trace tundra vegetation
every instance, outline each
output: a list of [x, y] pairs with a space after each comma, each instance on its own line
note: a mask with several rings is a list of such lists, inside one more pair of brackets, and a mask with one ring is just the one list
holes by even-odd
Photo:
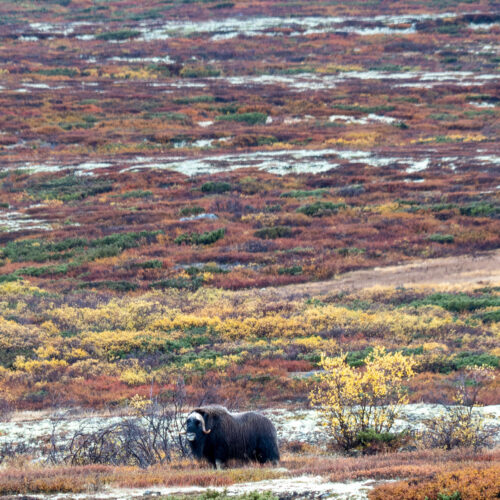
[[[32, 464], [28, 444], [0, 445], [0, 493], [11, 494], [95, 491], [107, 486], [184, 485], [215, 486], [308, 474], [334, 481], [404, 479], [375, 488], [372, 498], [498, 498], [499, 454], [492, 444], [489, 423], [478, 416], [476, 406], [499, 404], [500, 283], [494, 282], [432, 280], [413, 285], [347, 286], [309, 294], [307, 284], [335, 279], [344, 273], [435, 258], [456, 258], [496, 251], [500, 247], [498, 45], [500, 38], [498, 9], [494, 2], [437, 0], [361, 2], [213, 0], [111, 1], [63, 0], [14, 2], [0, 1], [0, 414], [4, 420], [20, 411], [71, 408], [125, 413], [127, 418], [96, 431], [79, 429], [68, 446], [50, 438], [43, 442], [45, 465]], [[202, 466], [193, 469], [185, 442], [177, 438], [185, 410], [214, 401], [233, 408], [306, 407], [310, 400], [324, 409], [324, 447], [306, 442], [282, 442], [284, 470], [262, 467], [213, 471]], [[441, 416], [426, 422], [427, 433], [402, 433], [393, 425], [401, 403], [422, 402], [444, 404]], [[226, 498], [224, 493], [210, 492], [200, 498]]]

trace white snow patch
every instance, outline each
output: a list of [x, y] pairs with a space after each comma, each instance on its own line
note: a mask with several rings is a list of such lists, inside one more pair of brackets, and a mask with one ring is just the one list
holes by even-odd
[[468, 27], [474, 30], [485, 30], [487, 31], [492, 29], [492, 28], [500, 26], [500, 22], [494, 22], [490, 23], [470, 23]]
[[120, 56], [116, 56], [108, 58], [108, 60], [113, 61], [122, 62], [126, 62], [130, 63], [131, 62], [149, 62], [160, 63], [171, 64], [175, 63], [175, 60], [171, 59], [168, 55], [163, 57], [136, 57]]
[[348, 123], [362, 124], [366, 124], [370, 122], [380, 122], [390, 124], [398, 121], [394, 118], [373, 114], [369, 114], [365, 117], [358, 118], [353, 116], [347, 115], [332, 115], [329, 117], [329, 121], [332, 122], [340, 121]]
[[486, 102], [468, 102], [467, 104], [480, 108], [495, 108], [495, 104]]
[[89, 494], [83, 493], [79, 494], [65, 493], [50, 495], [30, 495], [34, 498], [57, 500], [73, 499], [78, 500], [91, 499], [124, 499], [139, 498], [152, 495], [158, 496], [183, 495], [201, 493], [208, 491], [224, 492], [229, 496], [234, 496], [251, 493], [255, 491], [262, 492], [270, 492], [276, 495], [284, 494], [301, 495], [314, 494], [318, 495], [326, 494], [339, 500], [363, 500], [368, 498], [368, 493], [378, 482], [371, 480], [332, 483], [319, 476], [303, 475], [293, 478], [284, 478], [235, 484], [229, 486], [217, 487], [182, 486], [176, 487], [153, 486], [148, 488], [107, 488], [102, 491]]
[[491, 163], [495, 165], [500, 166], [500, 156], [492, 155], [484, 155], [480, 156], [477, 156], [475, 159], [481, 162], [486, 163]]
[[46, 221], [34, 218], [30, 216], [17, 211], [10, 211], [6, 213], [0, 212], [0, 232], [11, 232], [25, 230], [51, 230], [52, 228], [50, 224]]
[[406, 170], [407, 173], [411, 173], [418, 172], [424, 170], [426, 170], [429, 166], [429, 158], [428, 160], [427, 158], [419, 161], [413, 161], [410, 165]]

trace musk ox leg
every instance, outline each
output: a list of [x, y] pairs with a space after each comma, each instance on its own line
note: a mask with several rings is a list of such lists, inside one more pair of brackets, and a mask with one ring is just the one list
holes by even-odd
[[215, 468], [218, 470], [222, 470], [224, 468], [224, 464], [221, 459], [216, 459], [215, 462]]

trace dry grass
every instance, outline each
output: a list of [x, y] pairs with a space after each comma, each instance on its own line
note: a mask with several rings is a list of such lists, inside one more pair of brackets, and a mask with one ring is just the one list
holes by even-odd
[[[366, 457], [343, 457], [310, 455], [285, 454], [281, 464], [287, 471], [266, 466], [257, 466], [237, 467], [221, 471], [217, 471], [204, 464], [195, 464], [191, 461], [185, 460], [174, 462], [166, 466], [156, 466], [145, 470], [135, 467], [117, 467], [101, 465], [93, 466], [59, 466], [53, 467], [30, 465], [21, 468], [12, 466], [0, 471], [0, 495], [62, 492], [71, 493], [99, 491], [105, 485], [126, 488], [146, 488], [152, 486], [197, 486], [204, 487], [227, 486], [238, 483], [275, 479], [306, 474], [322, 476], [336, 482], [360, 479], [399, 479], [407, 477], [420, 482], [431, 481], [444, 477], [448, 474], [463, 470], [481, 469], [491, 469], [500, 470], [500, 448], [489, 452], [475, 453], [469, 450], [404, 452]], [[394, 498], [390, 494], [384, 498]]]
[[468, 500], [491, 500], [500, 498], [500, 464], [487, 468], [470, 467], [457, 471], [439, 474], [434, 480], [422, 482], [414, 479], [380, 486], [370, 493], [370, 500], [384, 500], [388, 498], [397, 498], [403, 500], [419, 500], [423, 498], [431, 500], [438, 500], [446, 498]]
[[6, 468], [0, 472], [0, 495], [36, 493], [52, 493], [59, 492], [72, 493], [97, 491], [105, 485], [127, 488], [143, 488], [151, 486], [199, 486], [204, 487], [227, 486], [237, 483], [259, 481], [267, 479], [276, 479], [284, 476], [283, 470], [278, 470], [267, 467], [241, 467], [220, 471], [188, 461], [183, 461], [172, 464], [167, 467], [162, 466], [154, 467], [144, 470], [136, 467], [90, 466], [58, 466], [54, 467], [34, 466], [26, 466], [21, 469], [13, 467]]
[[436, 473], [448, 472], [463, 468], [482, 464], [486, 467], [493, 465], [500, 466], [500, 448], [492, 451], [477, 453], [464, 449], [447, 452], [443, 450], [427, 450], [386, 454], [364, 457], [354, 457], [344, 458], [308, 456], [307, 457], [293, 456], [285, 457], [282, 464], [295, 474], [312, 474], [327, 477], [332, 481], [341, 481], [372, 478], [377, 479], [393, 479], [406, 477], [428, 479], [434, 477]]

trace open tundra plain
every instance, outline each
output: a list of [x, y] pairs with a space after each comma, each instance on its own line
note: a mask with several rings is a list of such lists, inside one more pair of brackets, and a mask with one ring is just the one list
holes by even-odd
[[[58, 499], [164, 497], [222, 500], [229, 496], [260, 500], [300, 498], [474, 500], [500, 497], [499, 405], [500, 319], [500, 6], [493, 1], [416, 0], [412, 1], [145, 0], [1, 0], [0, 5], [0, 495]], [[309, 398], [325, 375], [322, 357], [346, 356], [345, 364], [359, 374], [366, 373], [379, 347], [415, 362], [414, 375], [404, 381], [405, 399], [391, 432], [361, 437], [348, 450], [339, 445]], [[181, 432], [189, 408], [214, 402], [235, 410], [261, 409], [278, 430], [282, 459], [278, 467], [235, 463], [220, 471], [193, 461]], [[453, 432], [470, 422], [459, 438]]]

